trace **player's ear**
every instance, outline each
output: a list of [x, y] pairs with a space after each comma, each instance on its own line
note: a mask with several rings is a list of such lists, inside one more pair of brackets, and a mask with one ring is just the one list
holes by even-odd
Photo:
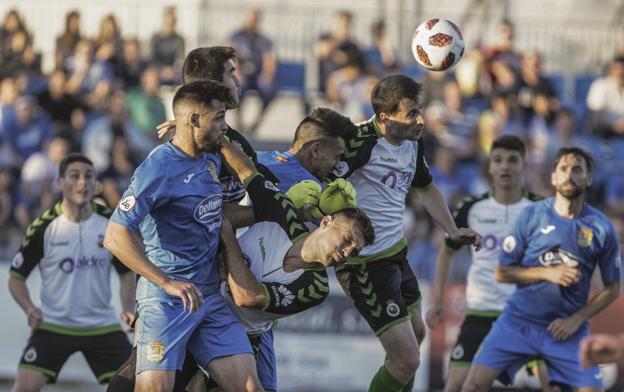
[[551, 184], [553, 187], [556, 186], [556, 172], [553, 170], [551, 174]]
[[322, 148], [321, 143], [320, 141], [313, 141], [311, 145], [311, 150], [310, 150], [312, 154], [315, 158], [319, 156], [321, 148]]
[[196, 128], [199, 128], [199, 114], [197, 113], [191, 113], [190, 116], [190, 121], [189, 121], [192, 126]]
[[593, 178], [591, 173], [588, 173], [587, 178], [587, 187], [591, 186], [593, 181]]
[[321, 220], [321, 227], [327, 227], [333, 220], [333, 216], [329, 215], [325, 215]]

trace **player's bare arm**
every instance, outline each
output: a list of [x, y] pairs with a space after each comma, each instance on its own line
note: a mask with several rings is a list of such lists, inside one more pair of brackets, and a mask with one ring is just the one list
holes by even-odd
[[454, 243], [465, 245], [473, 245], [477, 251], [482, 247], [482, 236], [469, 228], [457, 228], [450, 212], [442, 195], [436, 185], [433, 184], [426, 188], [416, 188], [418, 197], [427, 211], [437, 224], [442, 227]]
[[554, 337], [560, 340], [565, 340], [575, 333], [584, 322], [600, 312], [618, 297], [620, 290], [620, 284], [618, 280], [605, 286], [603, 290], [594, 296], [586, 305], [571, 316], [567, 318], [562, 318], [556, 319], [549, 325], [548, 330]]
[[251, 308], [263, 308], [266, 302], [266, 294], [262, 285], [256, 278], [244, 261], [241, 250], [231, 224], [227, 219], [224, 218], [220, 234], [224, 249], [225, 264], [227, 271], [227, 281], [234, 300], [237, 306]]
[[141, 243], [137, 235], [131, 232], [125, 227], [117, 223], [111, 221], [108, 225], [104, 240], [104, 246], [123, 263], [129, 268], [138, 274], [162, 288], [169, 294], [181, 298], [184, 310], [188, 308], [190, 312], [196, 312], [201, 304], [203, 300], [202, 294], [199, 290], [193, 283], [180, 281], [171, 278], [147, 259], [143, 253]]
[[496, 268], [496, 280], [501, 283], [513, 283], [528, 284], [542, 281], [546, 281], [566, 287], [579, 281], [581, 277], [581, 272], [577, 265], [562, 264], [546, 267], [543, 266], [535, 267], [509, 266], [498, 264]]
[[43, 318], [43, 312], [32, 302], [26, 282], [14, 276], [10, 276], [9, 281], [9, 290], [12, 296], [25, 313], [27, 317], [28, 326], [33, 330], [37, 329]]
[[223, 163], [227, 165], [231, 172], [234, 173], [241, 183], [247, 185], [249, 181], [257, 172], [256, 168], [251, 160], [240, 148], [229, 142], [224, 142], [219, 151], [223, 159]]
[[122, 310], [120, 316], [120, 318], [126, 326], [130, 327], [134, 318], [135, 293], [136, 289], [136, 275], [130, 271], [119, 276], [120, 282], [120, 301]]
[[223, 214], [227, 219], [230, 223], [234, 229], [245, 227], [255, 223], [255, 215], [252, 207], [231, 203], [224, 203], [222, 206]]
[[434, 281], [434, 285], [432, 291], [432, 303], [431, 308], [427, 311], [425, 319], [427, 326], [431, 329], [433, 329], [441, 323], [443, 319], [444, 294], [446, 285], [450, 275], [453, 256], [455, 252], [447, 246], [442, 246], [438, 254], [436, 262], [436, 269]]

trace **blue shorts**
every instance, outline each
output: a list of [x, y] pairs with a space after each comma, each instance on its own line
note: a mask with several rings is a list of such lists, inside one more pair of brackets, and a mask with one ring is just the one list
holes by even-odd
[[256, 363], [259, 379], [261, 384], [265, 390], [277, 391], [276, 358], [274, 348], [272, 329], [267, 331], [263, 332], [258, 336], [259, 341], [258, 351], [256, 353]]
[[184, 311], [181, 299], [169, 295], [155, 285], [149, 284], [141, 288], [141, 296], [137, 298], [140, 327], [138, 334], [136, 375], [146, 370], [174, 371], [182, 368], [187, 347], [199, 365], [205, 366], [215, 358], [244, 353], [253, 353], [252, 349], [244, 329], [221, 295], [217, 293], [205, 296], [202, 304], [196, 313]]
[[518, 369], [533, 357], [540, 355], [545, 361], [548, 371], [549, 381], [574, 387], [602, 387], [602, 380], [599, 368], [581, 369], [579, 360], [578, 350], [582, 339], [590, 334], [587, 326], [582, 326], [576, 333], [566, 340], [560, 341], [553, 337], [548, 331], [546, 326], [525, 321], [509, 315], [503, 312], [493, 325], [492, 329], [483, 342], [473, 364], [500, 370], [502, 371], [499, 380], [505, 383], [510, 383]]

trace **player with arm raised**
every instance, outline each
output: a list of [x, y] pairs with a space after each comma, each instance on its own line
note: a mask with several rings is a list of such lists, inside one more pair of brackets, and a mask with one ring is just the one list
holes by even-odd
[[347, 177], [357, 191], [358, 199], [357, 205], [371, 218], [376, 236], [374, 244], [362, 250], [359, 257], [351, 258], [347, 264], [335, 268], [338, 278], [343, 288], [379, 338], [386, 353], [386, 361], [371, 382], [369, 391], [394, 391], [409, 390], [413, 384], [413, 377], [420, 363], [419, 345], [424, 338], [425, 330], [420, 311], [421, 296], [417, 281], [407, 262], [407, 242], [400, 224], [404, 216], [406, 193], [414, 187], [427, 211], [455, 243], [481, 245], [480, 235], [468, 228], [457, 228], [445, 202], [433, 181], [424, 157], [424, 150], [421, 140], [424, 124], [422, 109], [422, 85], [405, 75], [391, 75], [381, 80], [373, 89], [371, 99], [375, 115], [367, 122], [360, 124], [357, 135], [346, 142], [345, 155], [334, 175], [341, 177]]
[[[593, 161], [590, 155], [579, 147], [561, 148], [556, 155], [551, 180], [556, 192], [554, 197], [534, 203], [524, 209], [516, 221], [512, 233], [503, 240], [502, 250], [496, 272], [498, 282], [516, 283], [517, 289], [510, 297], [505, 308], [485, 339], [474, 361], [462, 391], [486, 391], [499, 375], [509, 377], [530, 357], [541, 355], [546, 362], [550, 381], [565, 388], [583, 391], [599, 391], [603, 385], [598, 367], [581, 369], [578, 354], [580, 340], [589, 334], [589, 319], [618, 297], [620, 285], [620, 255], [614, 227], [606, 216], [585, 202], [586, 189], [591, 185]], [[605, 288], [589, 300], [590, 279], [597, 265], [600, 269]]]
[[342, 208], [356, 205], [356, 195], [355, 191], [349, 182], [342, 179], [331, 181], [330, 176], [332, 170], [337, 168], [341, 156], [344, 152], [345, 140], [354, 137], [357, 132], [357, 128], [350, 119], [329, 108], [317, 108], [302, 120], [297, 127], [291, 148], [287, 152], [273, 151], [258, 152], [258, 162], [270, 170], [277, 179], [279, 189], [291, 199], [298, 210], [305, 205], [315, 205], [316, 208], [304, 209], [301, 217], [307, 220], [319, 219], [324, 215], [332, 213]]
[[[215, 82], [199, 81], [182, 86], [175, 95], [173, 103], [177, 131], [172, 141], [156, 148], [136, 170], [131, 184], [114, 213], [105, 238], [105, 245], [123, 262], [141, 276], [137, 289], [137, 300], [140, 317], [137, 344], [136, 391], [169, 391], [173, 390], [175, 371], [182, 367], [187, 346], [198, 363], [203, 364], [226, 391], [261, 390], [250, 345], [244, 330], [219, 293], [219, 277], [217, 269], [216, 254], [222, 217], [221, 205], [222, 197], [218, 174], [222, 159], [216, 154], [222, 144], [227, 126], [224, 121], [226, 106], [231, 96], [229, 88]], [[139, 229], [145, 245], [145, 254], [135, 231]]]
[[222, 150], [223, 157], [232, 167], [246, 186], [253, 203], [256, 222], [237, 240], [233, 232], [224, 226], [221, 235], [224, 246], [224, 256], [228, 282], [222, 285], [222, 292], [243, 323], [252, 342], [258, 341], [258, 349], [256, 353], [258, 371], [263, 387], [268, 390], [276, 390], [276, 365], [273, 343], [272, 327], [275, 320], [303, 311], [322, 302], [329, 291], [326, 267], [344, 262], [350, 256], [355, 255], [365, 246], [374, 242], [374, 234], [371, 222], [361, 210], [351, 207], [343, 209], [331, 215], [322, 217], [319, 227], [310, 232], [296, 214], [293, 204], [270, 182], [257, 172], [251, 163], [236, 149], [226, 145]]

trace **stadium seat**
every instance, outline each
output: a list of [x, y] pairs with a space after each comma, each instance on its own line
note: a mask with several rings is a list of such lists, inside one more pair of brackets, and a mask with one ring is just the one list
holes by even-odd
[[308, 101], [308, 95], [306, 89], [305, 77], [306, 73], [306, 68], [304, 63], [290, 62], [278, 62], [276, 73], [277, 86], [278, 92], [283, 93], [283, 92], [295, 94], [299, 99], [304, 115], [310, 112], [310, 105]]
[[587, 124], [589, 116], [589, 112], [586, 104], [586, 100], [591, 84], [598, 76], [593, 74], [583, 74], [581, 75], [577, 75], [574, 79], [574, 108], [576, 112], [576, 116], [582, 131], [582, 133], [588, 133]]
[[566, 86], [565, 79], [564, 75], [560, 74], [549, 74], [544, 76], [552, 85], [558, 98], [562, 100], [567, 96], [566, 91]]
[[285, 91], [297, 93], [305, 96], [305, 66], [303, 63], [287, 62], [279, 62], [277, 66], [276, 77], [279, 91]]

